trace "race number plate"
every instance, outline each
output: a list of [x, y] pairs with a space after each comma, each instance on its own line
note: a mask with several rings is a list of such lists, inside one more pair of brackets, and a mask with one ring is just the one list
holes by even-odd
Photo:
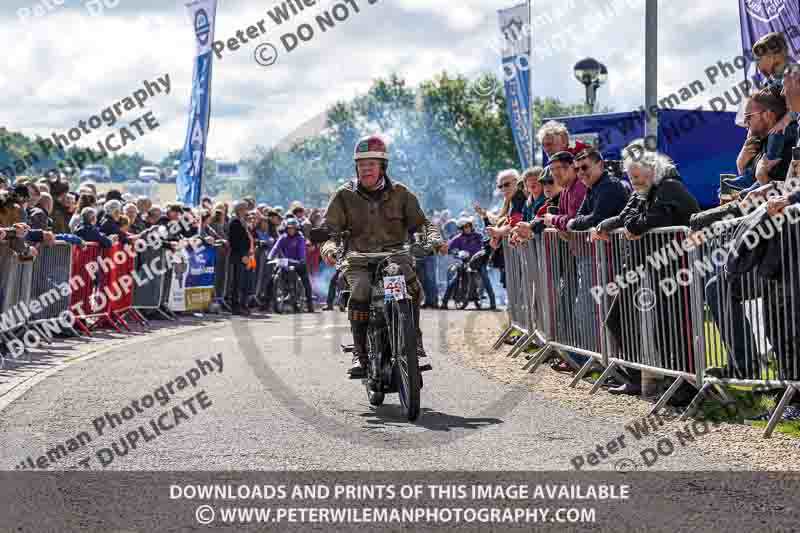
[[284, 268], [288, 268], [289, 264], [289, 259], [287, 258], [279, 258], [279, 267]]
[[388, 276], [383, 278], [384, 288], [385, 300], [402, 300], [407, 298], [406, 285], [404, 276]]

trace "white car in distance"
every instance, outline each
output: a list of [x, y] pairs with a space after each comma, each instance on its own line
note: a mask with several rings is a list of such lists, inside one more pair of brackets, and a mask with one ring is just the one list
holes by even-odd
[[138, 179], [144, 182], [157, 182], [161, 180], [161, 172], [159, 168], [154, 166], [144, 166], [140, 168]]

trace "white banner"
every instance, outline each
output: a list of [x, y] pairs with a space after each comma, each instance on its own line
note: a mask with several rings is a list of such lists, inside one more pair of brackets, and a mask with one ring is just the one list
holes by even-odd
[[529, 36], [531, 29], [529, 18], [529, 9], [527, 4], [522, 4], [514, 7], [498, 11], [501, 42], [503, 43], [502, 52], [503, 59], [510, 58], [516, 56], [525, 56], [530, 57], [530, 40]]

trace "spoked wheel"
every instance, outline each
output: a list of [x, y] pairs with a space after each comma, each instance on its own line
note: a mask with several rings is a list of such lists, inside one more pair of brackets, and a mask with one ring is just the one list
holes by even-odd
[[470, 299], [471, 292], [470, 289], [469, 275], [461, 275], [461, 277], [456, 288], [455, 298], [456, 308], [462, 310], [468, 306]]
[[416, 331], [410, 299], [394, 300], [391, 303], [391, 315], [389, 321], [390, 344], [395, 363], [394, 370], [397, 374], [398, 390], [404, 413], [409, 421], [413, 421], [418, 418], [420, 410], [420, 398], [421, 378], [416, 351], [417, 345]]
[[473, 274], [471, 278], [472, 280], [471, 292], [474, 299], [475, 308], [479, 310], [482, 308], [481, 304], [483, 292], [483, 286], [482, 281], [479, 276]]
[[300, 277], [296, 275], [294, 285], [294, 294], [295, 292], [294, 306], [295, 312], [300, 312], [307, 308], [307, 301], [304, 288], [302, 282], [299, 278]]
[[283, 314], [284, 310], [284, 304], [286, 300], [286, 293], [283, 282], [279, 277], [274, 280], [274, 296], [273, 300], [275, 313], [279, 314]]
[[[370, 354], [377, 353], [378, 350], [382, 350], [382, 344], [383, 336], [381, 332], [370, 327], [368, 334], [368, 351]], [[383, 404], [385, 397], [384, 392], [379, 392], [372, 390], [368, 381], [365, 388], [370, 405], [375, 406], [379, 406]], [[370, 364], [367, 375], [372, 376], [374, 372]]]

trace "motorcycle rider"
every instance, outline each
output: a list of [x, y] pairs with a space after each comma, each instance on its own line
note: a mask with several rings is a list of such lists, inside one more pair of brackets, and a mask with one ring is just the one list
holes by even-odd
[[[410, 232], [421, 231], [429, 242], [442, 240], [438, 229], [428, 221], [416, 197], [405, 185], [392, 181], [387, 173], [389, 158], [387, 145], [379, 135], [370, 135], [358, 141], [354, 150], [356, 176], [347, 184], [338, 189], [329, 203], [323, 225], [333, 232], [349, 231], [348, 252], [342, 264], [342, 271], [351, 289], [348, 312], [354, 342], [353, 365], [349, 372], [351, 378], [365, 377], [368, 361], [367, 342], [371, 289], [367, 258], [359, 253], [389, 252], [402, 249]], [[412, 300], [418, 337], [417, 353], [420, 358], [425, 356], [419, 324], [419, 311], [422, 289], [413, 267], [414, 258], [401, 254], [393, 257], [405, 277], [408, 292]], [[329, 240], [322, 247], [322, 258], [330, 267], [336, 263], [337, 241]], [[443, 243], [436, 245], [438, 253], [446, 253], [447, 245]]]
[[[312, 291], [308, 271], [306, 264], [306, 241], [299, 229], [300, 223], [296, 218], [290, 218], [286, 220], [286, 232], [280, 236], [268, 256], [268, 260], [272, 261], [277, 255], [300, 263], [295, 265], [295, 273], [300, 276], [305, 290], [307, 302], [307, 312], [314, 313], [314, 309], [312, 295]], [[271, 295], [272, 285], [267, 289], [269, 289]]]
[[[474, 231], [473, 222], [468, 218], [463, 218], [458, 221], [457, 225], [460, 232], [449, 241], [448, 248], [451, 251], [457, 250], [469, 252], [470, 259], [483, 249], [483, 238], [479, 233]], [[489, 279], [485, 262], [473, 266], [470, 260], [471, 266], [476, 269], [481, 277], [485, 289], [490, 300], [490, 309], [495, 311], [496, 307], [495, 297], [491, 283]], [[448, 303], [454, 292], [458, 281], [458, 276], [454, 276], [449, 282], [441, 306], [442, 309], [447, 309]]]

